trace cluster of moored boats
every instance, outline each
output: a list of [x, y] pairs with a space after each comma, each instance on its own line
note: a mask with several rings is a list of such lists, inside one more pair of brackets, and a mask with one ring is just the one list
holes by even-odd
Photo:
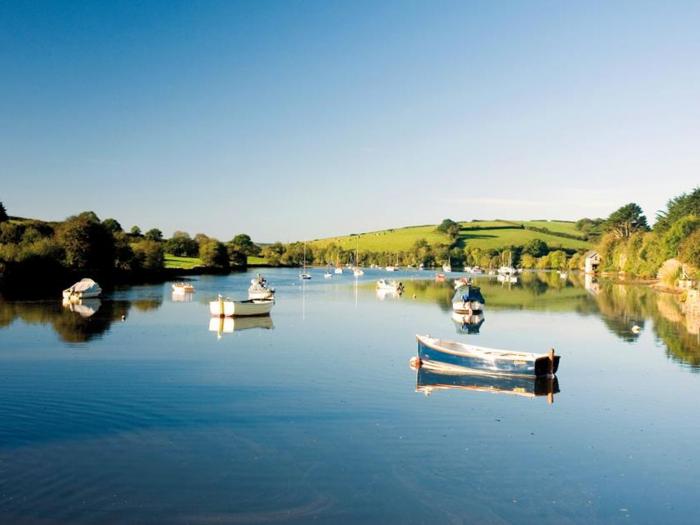
[[[553, 402], [553, 395], [559, 391], [556, 378], [560, 357], [556, 355], [553, 349], [546, 353], [535, 353], [489, 348], [417, 334], [418, 354], [410, 360], [411, 367], [417, 371], [417, 391], [429, 394], [436, 389], [458, 388], [472, 390], [509, 393], [530, 397], [547, 395], [549, 401]], [[454, 281], [455, 291], [452, 300], [452, 318], [464, 332], [471, 333], [477, 332], [482, 323], [485, 300], [479, 287], [474, 285], [470, 278], [460, 277]], [[504, 267], [499, 275], [513, 280], [502, 282], [517, 282], [517, 270]]]
[[[510, 393], [527, 396], [547, 395], [549, 400], [559, 391], [556, 376], [560, 359], [553, 350], [543, 354], [489, 348], [417, 334], [418, 354], [411, 359], [411, 367], [417, 370], [417, 390], [428, 394], [437, 389], [451, 388]], [[272, 322], [257, 322], [241, 321], [240, 318], [255, 318], [269, 315], [275, 303], [275, 290], [262, 275], [258, 274], [250, 283], [247, 300], [231, 300], [220, 295], [208, 304], [212, 318], [209, 329], [222, 333], [235, 330], [234, 323], [239, 322], [239, 329], [258, 327], [271, 328]], [[454, 281], [454, 294], [452, 298], [452, 319], [467, 333], [477, 332], [484, 320], [483, 313], [486, 302], [479, 287], [474, 285], [471, 278], [461, 277]], [[64, 304], [80, 305], [83, 300], [98, 298], [103, 290], [94, 280], [85, 278], [63, 291]], [[376, 285], [377, 291], [401, 294], [404, 290], [403, 282], [381, 278]], [[196, 290], [190, 282], [177, 282], [172, 284], [173, 295], [192, 295]], [[505, 267], [499, 270], [499, 276], [517, 281], [518, 270]]]

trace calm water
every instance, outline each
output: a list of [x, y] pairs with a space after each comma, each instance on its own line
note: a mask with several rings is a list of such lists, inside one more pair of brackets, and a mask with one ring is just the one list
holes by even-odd
[[[700, 509], [697, 493], [700, 381], [700, 340], [684, 322], [674, 298], [656, 295], [646, 289], [560, 280], [556, 274], [525, 275], [522, 283], [509, 289], [485, 278], [480, 281], [487, 303], [484, 323], [471, 334], [450, 320], [450, 286], [412, 279], [420, 273], [390, 275], [408, 282], [404, 297], [376, 297], [372, 281], [389, 274], [369, 271], [357, 287], [349, 274], [326, 282], [319, 271], [303, 286], [292, 270], [271, 270], [265, 274], [279, 292], [271, 318], [231, 324], [210, 323], [207, 302], [218, 293], [243, 296], [253, 274], [197, 277], [193, 302], [173, 301], [169, 284], [118, 290], [91, 308], [97, 312], [85, 318], [54, 303], [0, 303], [0, 523], [37, 524], [131, 523], [207, 524], [283, 522], [374, 523], [697, 523]], [[430, 396], [416, 392], [416, 373], [408, 368], [418, 332], [491, 346], [544, 352], [553, 346], [563, 356], [558, 376], [560, 391], [550, 406], [545, 399], [463, 390], [434, 390]]]

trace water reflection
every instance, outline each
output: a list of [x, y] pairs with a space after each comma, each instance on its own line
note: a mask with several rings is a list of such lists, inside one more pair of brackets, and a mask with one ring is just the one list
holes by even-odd
[[[651, 334], [664, 344], [668, 358], [700, 370], [700, 320], [697, 314], [683, 311], [683, 306], [678, 296], [659, 293], [648, 287], [621, 284], [578, 273], [570, 273], [564, 280], [555, 272], [525, 272], [521, 273], [518, 284], [505, 287], [492, 276], [479, 276], [474, 279], [487, 301], [489, 312], [521, 310], [561, 313], [571, 312], [583, 316], [594, 316], [600, 319], [609, 331], [623, 341], [633, 344]], [[18, 319], [30, 324], [50, 325], [63, 341], [74, 343], [86, 342], [107, 332], [113, 322], [121, 320], [133, 308], [139, 312], [153, 312], [163, 305], [163, 288], [159, 286], [127, 288], [128, 300], [94, 300], [63, 306], [58, 302], [0, 302], [0, 329], [8, 326]], [[445, 323], [453, 323], [457, 334], [464, 336], [479, 333], [483, 328], [484, 316], [453, 317], [451, 298], [454, 292], [451, 280], [436, 283], [429, 275], [424, 279], [409, 278], [402, 279], [410, 303], [426, 303], [436, 306], [445, 313]], [[210, 327], [213, 332], [222, 334], [252, 328], [272, 329], [272, 322], [270, 318], [247, 321], [233, 321], [233, 326], [226, 324], [222, 329]], [[360, 283], [353, 281], [355, 305], [361, 300], [359, 290], [373, 290], [374, 282]], [[205, 304], [209, 298], [205, 293], [196, 297], [179, 294], [172, 301], [191, 300]], [[300, 285], [302, 318], [305, 317], [307, 283]], [[383, 300], [395, 300], [400, 297], [391, 293], [380, 293], [376, 296]], [[313, 285], [313, 290], [318, 290], [332, 283], [319, 282]], [[247, 284], [247, 277], [241, 276], [241, 282]], [[297, 279], [291, 279], [296, 291]]]
[[73, 312], [78, 314], [82, 317], [87, 318], [95, 314], [101, 305], [101, 300], [98, 298], [93, 298], [73, 300], [63, 298], [62, 303], [63, 307], [68, 309]]
[[233, 332], [258, 328], [265, 329], [273, 329], [274, 325], [270, 316], [237, 317], [211, 318], [209, 322], [209, 332], [217, 332], [217, 338], [221, 339], [224, 334], [229, 334]]
[[448, 373], [444, 371], [431, 370], [427, 367], [422, 367], [417, 370], [416, 391], [428, 396], [437, 390], [461, 390], [507, 394], [531, 398], [547, 395], [551, 403], [554, 395], [560, 392], [557, 377], [508, 377], [479, 374]]
[[171, 300], [174, 302], [192, 302], [194, 299], [194, 293], [181, 292], [177, 292], [173, 291], [171, 294]]
[[458, 312], [453, 312], [451, 316], [452, 321], [455, 323], [458, 333], [471, 334], [478, 334], [481, 327], [484, 322], [484, 317], [483, 313], [467, 315], [456, 313]]
[[0, 302], [0, 327], [6, 327], [10, 325], [16, 320], [20, 320], [28, 324], [39, 325], [50, 325], [62, 341], [70, 343], [82, 343], [99, 337], [107, 331], [113, 322], [121, 320], [123, 316], [127, 315], [131, 305], [129, 301], [113, 301], [88, 300], [64, 306], [59, 301], [45, 302]]

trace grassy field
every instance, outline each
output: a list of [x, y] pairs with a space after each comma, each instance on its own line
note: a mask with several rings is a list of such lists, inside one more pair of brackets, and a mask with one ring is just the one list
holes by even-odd
[[263, 265], [268, 264], [268, 260], [262, 257], [252, 256], [248, 256], [247, 259], [247, 264], [250, 265]]
[[177, 256], [170, 254], [165, 254], [165, 268], [184, 269], [190, 269], [198, 266], [202, 266], [202, 262], [200, 258], [187, 257], [183, 257]]
[[[556, 221], [476, 221], [461, 223], [460, 239], [465, 245], [484, 249], [497, 248], [513, 245], [524, 245], [532, 239], [540, 239], [547, 243], [550, 248], [579, 249], [587, 249], [592, 245], [583, 239], [572, 239], [556, 236], [556, 232], [572, 235], [579, 235], [572, 222]], [[448, 236], [435, 231], [436, 225], [428, 225], [393, 229], [359, 234], [359, 251], [407, 251], [419, 239], [424, 238], [432, 245], [439, 243], [450, 244]], [[308, 243], [313, 247], [320, 247], [335, 243], [345, 249], [355, 249], [358, 236], [341, 236], [315, 240]], [[545, 228], [554, 233], [549, 234], [523, 229], [520, 225]]]

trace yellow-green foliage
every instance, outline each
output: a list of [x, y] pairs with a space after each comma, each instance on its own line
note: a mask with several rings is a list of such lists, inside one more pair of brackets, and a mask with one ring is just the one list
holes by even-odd
[[[553, 232], [580, 236], [573, 223], [557, 221], [535, 221], [517, 222], [495, 221], [460, 222], [461, 228], [457, 241], [469, 248], [478, 248], [482, 250], [499, 249], [510, 246], [523, 246], [533, 239], [541, 239], [552, 249], [583, 249], [590, 248], [591, 244], [581, 239], [566, 238], [551, 234], [524, 229], [521, 225], [546, 228]], [[378, 231], [353, 235], [326, 238], [312, 241], [307, 244], [311, 247], [325, 247], [332, 243], [345, 250], [355, 250], [359, 240], [359, 251], [382, 252], [397, 252], [410, 250], [417, 240], [424, 239], [432, 246], [442, 244], [449, 245], [452, 241], [449, 236], [436, 230], [436, 225], [424, 225]]]
[[700, 218], [694, 215], [688, 215], [679, 220], [670, 227], [663, 237], [663, 243], [667, 257], [675, 257], [679, 252], [681, 246], [687, 238], [700, 228]]
[[696, 274], [698, 273], [697, 269], [700, 269], [700, 230], [697, 230], [684, 240], [680, 247], [679, 258], [684, 262], [691, 265], [696, 268]]

